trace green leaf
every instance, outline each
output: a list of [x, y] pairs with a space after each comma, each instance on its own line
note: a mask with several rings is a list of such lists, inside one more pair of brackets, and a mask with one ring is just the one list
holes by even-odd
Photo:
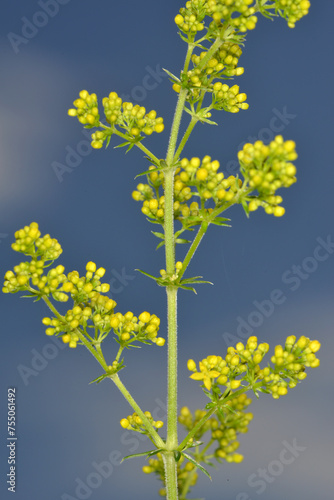
[[160, 280], [161, 279], [154, 276], [149, 274], [139, 269], [134, 269], [137, 271], [150, 278], [156, 281]]
[[157, 250], [166, 244], [165, 243], [163, 240], [162, 242], [161, 242], [157, 245], [156, 250]]
[[180, 244], [186, 244], [191, 243], [191, 241], [186, 239], [177, 238], [175, 241], [175, 243]]
[[246, 201], [245, 200], [241, 200], [241, 204], [244, 210], [247, 217], [248, 219], [249, 217], [249, 209]]
[[118, 145], [114, 146], [114, 150], [115, 149], [127, 146], [127, 145], [131, 144], [130, 141], [127, 141]]
[[231, 220], [226, 218], [220, 217], [215, 217], [210, 223], [221, 226], [232, 227], [230, 224], [227, 224], [224, 222], [229, 221]]
[[165, 238], [165, 237], [164, 233], [157, 232], [151, 231], [152, 234], [156, 236], [156, 237], [164, 240]]
[[181, 83], [180, 79], [173, 74], [169, 71], [164, 68], [162, 68], [163, 70], [164, 71], [171, 77], [173, 81], [177, 83]]
[[203, 441], [193, 441], [191, 444], [190, 442], [185, 446], [184, 450], [187, 449], [199, 446], [203, 444]]
[[102, 375], [91, 381], [89, 384], [96, 383], [94, 382], [99, 383], [107, 377], [109, 377], [111, 374], [106, 373]]
[[197, 293], [195, 289], [195, 288], [189, 286], [185, 286], [179, 285], [179, 288], [183, 289], [189, 291], [187, 290], [194, 292], [197, 296]]
[[182, 280], [181, 280], [180, 284], [195, 284], [204, 283], [213, 285], [214, 284], [208, 281], [205, 281], [201, 280], [202, 276], [197, 276], [195, 277], [190, 278]]
[[[158, 172], [162, 169], [158, 168], [154, 168], [156, 169], [150, 169], [143, 172], [135, 176], [135, 179], [141, 176], [151, 174], [149, 173]], [[152, 161], [151, 159], [148, 160]]]
[[156, 454], [162, 451], [162, 449], [156, 449], [152, 450], [140, 453], [130, 455], [126, 456], [122, 459], [121, 463], [126, 460], [131, 458], [135, 458], [139, 457], [146, 456], [148, 457]]
[[175, 462], [176, 461], [177, 463], [180, 459], [182, 455], [181, 452], [178, 451], [174, 451]]
[[107, 149], [109, 145], [111, 139], [111, 135], [110, 135], [107, 137], [106, 144], [105, 148]]
[[207, 470], [192, 457], [184, 452], [181, 452], [183, 456], [184, 456], [192, 463], [198, 468], [211, 480], [213, 479], [211, 477]]

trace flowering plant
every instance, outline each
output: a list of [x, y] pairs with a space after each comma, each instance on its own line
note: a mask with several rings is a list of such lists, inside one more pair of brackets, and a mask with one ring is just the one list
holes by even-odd
[[[100, 364], [102, 371], [93, 383], [111, 379], [135, 412], [122, 418], [120, 424], [123, 428], [148, 435], [154, 448], [132, 456], [145, 456], [149, 462], [142, 468], [145, 474], [155, 473], [162, 482], [160, 494], [169, 500], [186, 499], [198, 478], [198, 470], [209, 476], [207, 467], [225, 461], [238, 463], [244, 458], [239, 452], [238, 434], [246, 432], [253, 416], [248, 410], [251, 400], [246, 393], [252, 391], [257, 398], [263, 393], [279, 399], [306, 377], [306, 369], [320, 366], [316, 355], [321, 343], [305, 337], [288, 336], [284, 343], [276, 346], [268, 363], [265, 359], [270, 347], [267, 343], [259, 343], [255, 336], [228, 348], [226, 353], [210, 355], [198, 362], [189, 358], [187, 365], [193, 380], [198, 381], [209, 400], [205, 408], [192, 411], [184, 405], [177, 413], [177, 296], [179, 288], [194, 291], [197, 284], [208, 283], [200, 276], [184, 277], [191, 260], [210, 225], [227, 226], [230, 221], [221, 214], [234, 205], [240, 205], [247, 215], [261, 207], [269, 214], [279, 217], [284, 215], [283, 198], [275, 192], [296, 182], [296, 144], [279, 135], [267, 145], [260, 141], [245, 145], [238, 155], [241, 173], [224, 178], [219, 161], [208, 156], [185, 158], [181, 155], [195, 126], [199, 123], [213, 125], [212, 112], [219, 111], [234, 113], [248, 109], [247, 95], [229, 81], [245, 72], [239, 64], [247, 31], [255, 29], [258, 14], [270, 18], [278, 15], [286, 19], [290, 28], [309, 11], [309, 0], [189, 0], [175, 17], [180, 36], [187, 48], [184, 66], [178, 77], [167, 71], [178, 98], [166, 156], [163, 160], [144, 145], [147, 136], [164, 131], [164, 122], [157, 112], [122, 100], [114, 90], [102, 100], [102, 109], [95, 94], [83, 89], [67, 113], [92, 130], [92, 147], [99, 150], [117, 136], [123, 140], [117, 147], [137, 148], [144, 152], [149, 164], [144, 172], [139, 174], [145, 178], [132, 193], [133, 200], [143, 203], [141, 210], [149, 222], [162, 227], [159, 231], [153, 231], [165, 253], [165, 267], [158, 276], [140, 271], [167, 291], [168, 343], [168, 409], [166, 438], [158, 432], [165, 423], [153, 419], [151, 412], [143, 410], [122, 382], [119, 373], [125, 366], [125, 350], [143, 344], [163, 347], [166, 339], [159, 335], [160, 318], [146, 311], [119, 313], [115, 300], [107, 295], [110, 287], [101, 281], [106, 270], [89, 261], [82, 277], [77, 270], [66, 273], [63, 265], [51, 266], [62, 253], [60, 243], [48, 234], [42, 236], [38, 224], [34, 222], [17, 231], [12, 248], [28, 258], [5, 274], [3, 293], [23, 292], [25, 296], [44, 300], [52, 313], [43, 319], [46, 335], [59, 336], [71, 348], [84, 345]], [[117, 345], [112, 359], [106, 359], [102, 343], [114, 339]], [[188, 251], [183, 261], [176, 260], [176, 249], [179, 244], [188, 245]], [[190, 117], [184, 136], [179, 140], [180, 123], [185, 112]], [[74, 302], [64, 315], [59, 313], [54, 302]], [[188, 433], [181, 443], [178, 439], [178, 421]]]

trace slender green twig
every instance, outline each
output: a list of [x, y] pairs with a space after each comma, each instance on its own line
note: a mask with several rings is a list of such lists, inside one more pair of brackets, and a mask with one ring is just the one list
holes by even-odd
[[108, 377], [113, 381], [124, 397], [135, 411], [141, 419], [146, 428], [150, 434], [155, 443], [158, 448], [165, 448], [165, 443], [154, 428], [153, 426], [132, 396], [121, 381], [117, 373], [113, 374]]
[[263, 381], [258, 382], [258, 383], [244, 387], [232, 393], [214, 406], [203, 416], [189, 433], [179, 445], [178, 447], [178, 451], [182, 451], [186, 446], [188, 442], [192, 439], [205, 423], [219, 408], [223, 404], [233, 399], [250, 390], [255, 390], [263, 385]]

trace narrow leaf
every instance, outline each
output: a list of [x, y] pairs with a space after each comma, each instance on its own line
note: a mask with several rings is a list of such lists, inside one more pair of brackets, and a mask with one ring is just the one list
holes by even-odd
[[175, 241], [175, 243], [180, 244], [187, 244], [191, 242], [190, 240], [182, 239], [181, 238], [177, 238]]
[[152, 234], [156, 236], [156, 237], [164, 240], [165, 236], [163, 233], [151, 231]]
[[180, 83], [181, 83], [179, 78], [177, 77], [169, 71], [164, 68], [162, 68], [164, 72], [165, 71], [175, 82]]
[[158, 453], [159, 452], [163, 450], [161, 449], [156, 449], [152, 450], [140, 453], [130, 455], [126, 456], [122, 459], [121, 463], [126, 460], [131, 458], [135, 458], [145, 456], [151, 456]]
[[207, 470], [192, 457], [184, 452], [182, 452], [182, 456], [183, 455], [192, 463], [198, 468], [211, 480], [213, 479], [211, 477]]
[[[143, 172], [135, 176], [135, 179], [141, 176], [150, 174], [151, 173], [160, 171], [160, 168], [156, 168], [154, 169], [150, 169]], [[150, 159], [149, 159], [150, 161], [152, 160]]]
[[158, 278], [156, 277], [139, 269], [134, 269], [137, 271], [150, 278], [156, 281], [160, 278]]

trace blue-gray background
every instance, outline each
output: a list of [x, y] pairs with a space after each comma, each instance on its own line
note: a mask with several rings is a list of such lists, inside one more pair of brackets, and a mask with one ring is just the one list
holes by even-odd
[[[247, 435], [241, 436], [241, 451], [246, 457], [241, 465], [225, 464], [213, 471], [213, 484], [202, 474], [193, 496], [211, 499], [254, 500], [261, 496], [259, 485], [254, 486], [261, 467], [270, 470], [263, 497], [269, 500], [285, 498], [331, 499], [333, 490], [332, 376], [333, 330], [333, 247], [317, 252], [317, 238], [334, 239], [332, 203], [333, 183], [333, 70], [331, 60], [333, 1], [314, 2], [309, 14], [292, 31], [280, 17], [273, 22], [261, 18], [255, 31], [249, 33], [241, 62], [246, 73], [236, 81], [247, 95], [250, 109], [237, 115], [216, 114], [220, 127], [198, 126], [185, 153], [188, 157], [209, 155], [220, 161], [224, 170], [232, 169], [241, 142], [251, 139], [271, 140], [279, 128], [285, 138], [298, 142], [298, 183], [283, 193], [286, 215], [282, 218], [269, 217], [260, 210], [247, 219], [238, 206], [230, 211], [233, 228], [211, 228], [193, 262], [188, 275], [200, 274], [216, 284], [198, 287], [198, 295], [179, 293], [180, 404], [203, 408], [206, 402], [197, 383], [189, 379], [185, 364], [189, 356], [197, 360], [209, 354], [226, 354], [225, 332], [237, 336], [238, 321], [260, 321], [252, 333], [271, 344], [283, 342], [287, 334], [304, 335], [321, 340], [321, 368], [310, 372], [307, 380], [278, 402], [266, 396], [253, 403], [254, 420]], [[122, 312], [148, 310], [162, 317], [161, 334], [166, 331], [165, 291], [134, 271], [137, 267], [156, 274], [164, 265], [162, 250], [154, 251], [156, 240], [150, 233], [151, 227], [130, 195], [136, 184], [135, 175], [148, 167], [140, 151], [134, 149], [125, 156], [124, 149], [91, 151], [77, 121], [66, 115], [81, 88], [97, 93], [100, 98], [114, 90], [164, 117], [167, 131], [146, 140], [157, 156], [163, 158], [176, 97], [161, 67], [177, 73], [183, 63], [185, 44], [179, 39], [173, 19], [183, 3], [177, 0], [163, 1], [123, 2], [63, 0], [48, 15], [40, 16], [42, 2], [18, 0], [2, 4], [0, 49], [1, 59], [0, 100], [1, 147], [0, 250], [1, 276], [21, 259], [11, 249], [14, 231], [33, 221], [39, 222], [43, 234], [48, 232], [62, 243], [64, 252], [58, 262], [83, 274], [86, 262], [92, 260], [107, 268], [106, 279]], [[117, 463], [120, 456], [150, 448], [148, 442], [140, 442], [119, 427], [119, 420], [132, 411], [112, 384], [87, 385], [101, 373], [98, 365], [83, 348], [71, 350], [45, 336], [40, 319], [48, 314], [45, 305], [15, 296], [1, 296], [1, 443], [0, 447], [1, 499], [13, 498], [7, 490], [6, 407], [7, 387], [17, 387], [17, 500], [40, 500], [157, 498], [158, 482], [151, 476], [142, 477], [143, 459], [105, 467], [105, 479], [95, 472], [100, 462]], [[153, 346], [127, 353], [123, 380], [140, 404], [163, 418], [166, 393], [166, 349]], [[285, 301], [271, 308], [269, 317], [254, 315], [254, 301], [267, 301], [275, 288], [282, 291]], [[286, 445], [295, 441], [300, 448], [291, 464], [281, 465], [277, 462]], [[54, 172], [55, 161], [69, 167], [60, 179]], [[29, 20], [39, 24], [40, 28], [23, 28]], [[181, 260], [185, 249], [180, 247], [178, 256]], [[110, 360], [115, 348], [110, 341]], [[74, 150], [77, 157], [65, 157]]]

